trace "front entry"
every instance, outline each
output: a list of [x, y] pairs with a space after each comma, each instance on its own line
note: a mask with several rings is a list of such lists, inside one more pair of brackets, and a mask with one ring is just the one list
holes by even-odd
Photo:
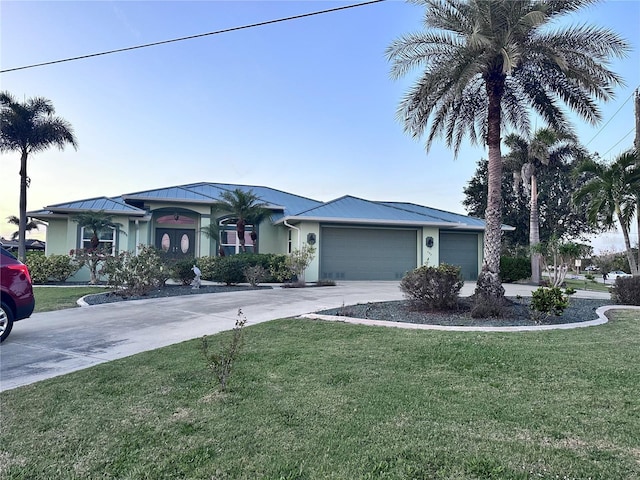
[[179, 258], [182, 257], [194, 257], [195, 237], [195, 230], [185, 229], [174, 229], [158, 228], [156, 231], [156, 240], [155, 242], [156, 248], [161, 249], [170, 256]]

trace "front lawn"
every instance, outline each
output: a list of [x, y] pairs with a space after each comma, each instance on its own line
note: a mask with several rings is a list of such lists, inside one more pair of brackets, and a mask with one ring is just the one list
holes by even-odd
[[[557, 331], [514, 333], [463, 333], [409, 330], [290, 319], [269, 322], [245, 328], [245, 343], [227, 393], [218, 393], [211, 373], [205, 366], [198, 339], [116, 361], [0, 394], [2, 425], [0, 478], [239, 479], [631, 479], [640, 477], [640, 312], [617, 313], [613, 321], [603, 326]], [[219, 343], [230, 339], [230, 331], [210, 338]]]
[[105, 287], [81, 287], [33, 286], [34, 295], [36, 303], [34, 312], [43, 312], [77, 307], [77, 300], [86, 295], [91, 294], [101, 293], [105, 291]]

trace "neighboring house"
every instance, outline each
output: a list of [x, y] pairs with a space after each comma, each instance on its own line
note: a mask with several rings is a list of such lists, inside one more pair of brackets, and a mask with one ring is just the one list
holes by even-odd
[[216, 255], [218, 247], [216, 240], [209, 238], [200, 230], [213, 223], [221, 227], [220, 244], [227, 255], [239, 253], [239, 243], [230, 216], [212, 211], [212, 204], [218, 200], [221, 192], [238, 189], [254, 192], [273, 214], [260, 224], [246, 226], [246, 251], [253, 251], [255, 247], [250, 235], [254, 229], [258, 236], [256, 243], [260, 253], [286, 254], [307, 244], [314, 245], [317, 254], [305, 274], [307, 281], [328, 280], [400, 280], [406, 272], [424, 264], [435, 265], [447, 263], [461, 266], [465, 280], [475, 280], [481, 267], [484, 220], [408, 203], [369, 201], [348, 195], [325, 203], [266, 187], [208, 183], [195, 183], [126, 194], [113, 198], [102, 197], [47, 206], [44, 210], [28, 212], [28, 216], [48, 222], [46, 254], [68, 254], [71, 250], [88, 246], [91, 235], [71, 219], [74, 214], [90, 211], [102, 211], [113, 216], [113, 222], [122, 226], [100, 234], [102, 245], [111, 245], [113, 253], [125, 250], [134, 251], [141, 244], [152, 245], [176, 256], [203, 256]]
[[[26, 251], [45, 251], [45, 242], [39, 240], [33, 239], [25, 239], [25, 247]], [[6, 249], [14, 253], [18, 251], [18, 241], [16, 240], [5, 239], [4, 237], [0, 237], [0, 245]]]

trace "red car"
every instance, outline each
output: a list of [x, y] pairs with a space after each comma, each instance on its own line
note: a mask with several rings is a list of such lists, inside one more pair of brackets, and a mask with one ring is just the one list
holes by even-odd
[[0, 319], [0, 342], [4, 341], [10, 333], [14, 322], [29, 317], [32, 313], [35, 306], [35, 302], [30, 275], [27, 266], [20, 262], [10, 253], [3, 248], [0, 248], [0, 278], [1, 296]]

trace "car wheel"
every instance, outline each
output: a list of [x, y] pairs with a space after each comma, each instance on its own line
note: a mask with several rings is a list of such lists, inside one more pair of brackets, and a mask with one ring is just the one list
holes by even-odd
[[0, 342], [3, 342], [9, 335], [12, 329], [14, 321], [14, 316], [13, 312], [6, 303], [2, 302], [0, 308]]

